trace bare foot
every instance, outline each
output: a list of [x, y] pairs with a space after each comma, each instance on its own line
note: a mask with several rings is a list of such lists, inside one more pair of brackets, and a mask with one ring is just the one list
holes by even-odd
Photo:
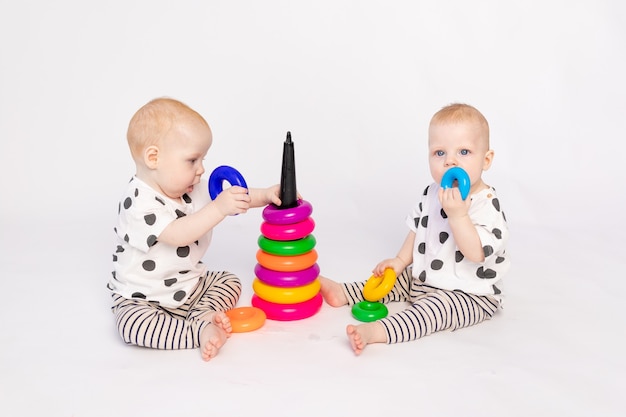
[[318, 278], [321, 284], [321, 293], [326, 303], [334, 307], [339, 307], [348, 304], [347, 298], [340, 284], [327, 278], [320, 275]]
[[356, 355], [360, 355], [361, 353], [368, 344], [375, 343], [382, 343], [386, 342], [386, 337], [384, 327], [379, 322], [371, 322], [359, 325], [348, 325], [346, 329], [347, 334], [352, 347]]
[[210, 322], [202, 331], [200, 335], [200, 345], [202, 360], [208, 361], [215, 357], [232, 332], [232, 326], [229, 319], [224, 312], [212, 312], [203, 316], [202, 319]]

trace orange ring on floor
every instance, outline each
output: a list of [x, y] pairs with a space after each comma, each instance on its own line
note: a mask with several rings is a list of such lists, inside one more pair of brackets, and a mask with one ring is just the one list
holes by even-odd
[[378, 301], [387, 295], [392, 289], [396, 281], [396, 274], [392, 268], [386, 268], [382, 276], [378, 276], [372, 275], [366, 283], [363, 289], [363, 295], [366, 300], [372, 302]]
[[232, 327], [232, 332], [237, 333], [248, 332], [256, 330], [260, 328], [264, 325], [266, 318], [266, 314], [263, 310], [256, 307], [239, 307], [226, 311], [225, 314], [229, 317]]
[[255, 294], [267, 301], [278, 304], [294, 304], [306, 301], [314, 297], [320, 292], [321, 286], [319, 279], [316, 279], [310, 283], [299, 287], [277, 287], [266, 284], [257, 278], [255, 278], [253, 282], [253, 289]]
[[271, 270], [285, 272], [301, 271], [310, 267], [316, 263], [318, 258], [318, 254], [315, 249], [301, 255], [291, 256], [283, 256], [273, 255], [263, 251], [264, 250], [259, 249], [256, 254], [256, 258], [259, 264], [264, 267]]

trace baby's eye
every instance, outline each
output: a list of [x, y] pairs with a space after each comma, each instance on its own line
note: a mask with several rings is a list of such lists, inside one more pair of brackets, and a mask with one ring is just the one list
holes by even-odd
[[462, 149], [460, 152], [461, 155], [468, 155], [470, 153], [469, 150], [465, 149]]
[[445, 155], [445, 152], [441, 150], [439, 150], [435, 152], [436, 155], [440, 157]]

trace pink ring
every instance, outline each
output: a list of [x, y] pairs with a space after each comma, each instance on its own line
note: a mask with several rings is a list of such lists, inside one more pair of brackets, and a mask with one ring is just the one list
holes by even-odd
[[312, 298], [304, 302], [292, 304], [279, 304], [270, 302], [263, 299], [256, 295], [256, 294], [252, 296], [251, 304], [255, 307], [261, 309], [266, 313], [267, 319], [281, 321], [288, 321], [304, 319], [312, 316], [318, 312], [322, 304], [323, 299], [320, 292]]
[[293, 287], [302, 286], [310, 283], [316, 279], [319, 275], [320, 269], [317, 263], [310, 267], [299, 271], [275, 271], [264, 267], [257, 263], [254, 270], [256, 277], [260, 280], [269, 285], [280, 287]]
[[303, 238], [308, 235], [311, 234], [315, 227], [315, 222], [311, 217], [307, 217], [306, 219], [300, 222], [286, 225], [278, 225], [269, 223], [266, 221], [262, 223], [260, 229], [262, 234], [269, 239], [282, 241], [291, 240], [295, 240]]
[[307, 201], [301, 199], [297, 201], [297, 205], [298, 206], [286, 209], [282, 209], [274, 204], [267, 205], [262, 212], [263, 219], [271, 224], [291, 224], [300, 222], [310, 216], [313, 210], [312, 205]]

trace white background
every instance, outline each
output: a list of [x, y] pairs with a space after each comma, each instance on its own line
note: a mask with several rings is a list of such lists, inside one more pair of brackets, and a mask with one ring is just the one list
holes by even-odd
[[[404, 412], [433, 416], [624, 415], [623, 394], [626, 373], [623, 298], [626, 287], [624, 244], [625, 223], [626, 7], [620, 0], [434, 1], [107, 1], [0, 1], [0, 277], [2, 288], [0, 335], [0, 415], [92, 416], [395, 415]], [[240, 169], [250, 186], [263, 187], [279, 182], [284, 135], [291, 130], [295, 144], [298, 191], [313, 205], [321, 273], [340, 281], [365, 280], [378, 260], [395, 255], [405, 236], [404, 217], [430, 179], [426, 154], [427, 124], [432, 114], [448, 102], [468, 102], [481, 110], [490, 122], [495, 161], [484, 180], [496, 188], [510, 224], [513, 268], [507, 280], [505, 309], [490, 323], [405, 344], [369, 346], [360, 357], [353, 356], [344, 333], [350, 309], [324, 307], [315, 317], [297, 322], [269, 322], [258, 332], [234, 335], [212, 363], [201, 362], [198, 351], [164, 352], [124, 346], [116, 333], [105, 286], [110, 274], [117, 199], [134, 170], [124, 137], [129, 119], [142, 104], [158, 96], [177, 97], [204, 115], [214, 131], [214, 142], [206, 161], [207, 172], [224, 163]], [[239, 305], [249, 305], [260, 209], [219, 224], [206, 260], [213, 269], [228, 269], [240, 275], [245, 289]]]

